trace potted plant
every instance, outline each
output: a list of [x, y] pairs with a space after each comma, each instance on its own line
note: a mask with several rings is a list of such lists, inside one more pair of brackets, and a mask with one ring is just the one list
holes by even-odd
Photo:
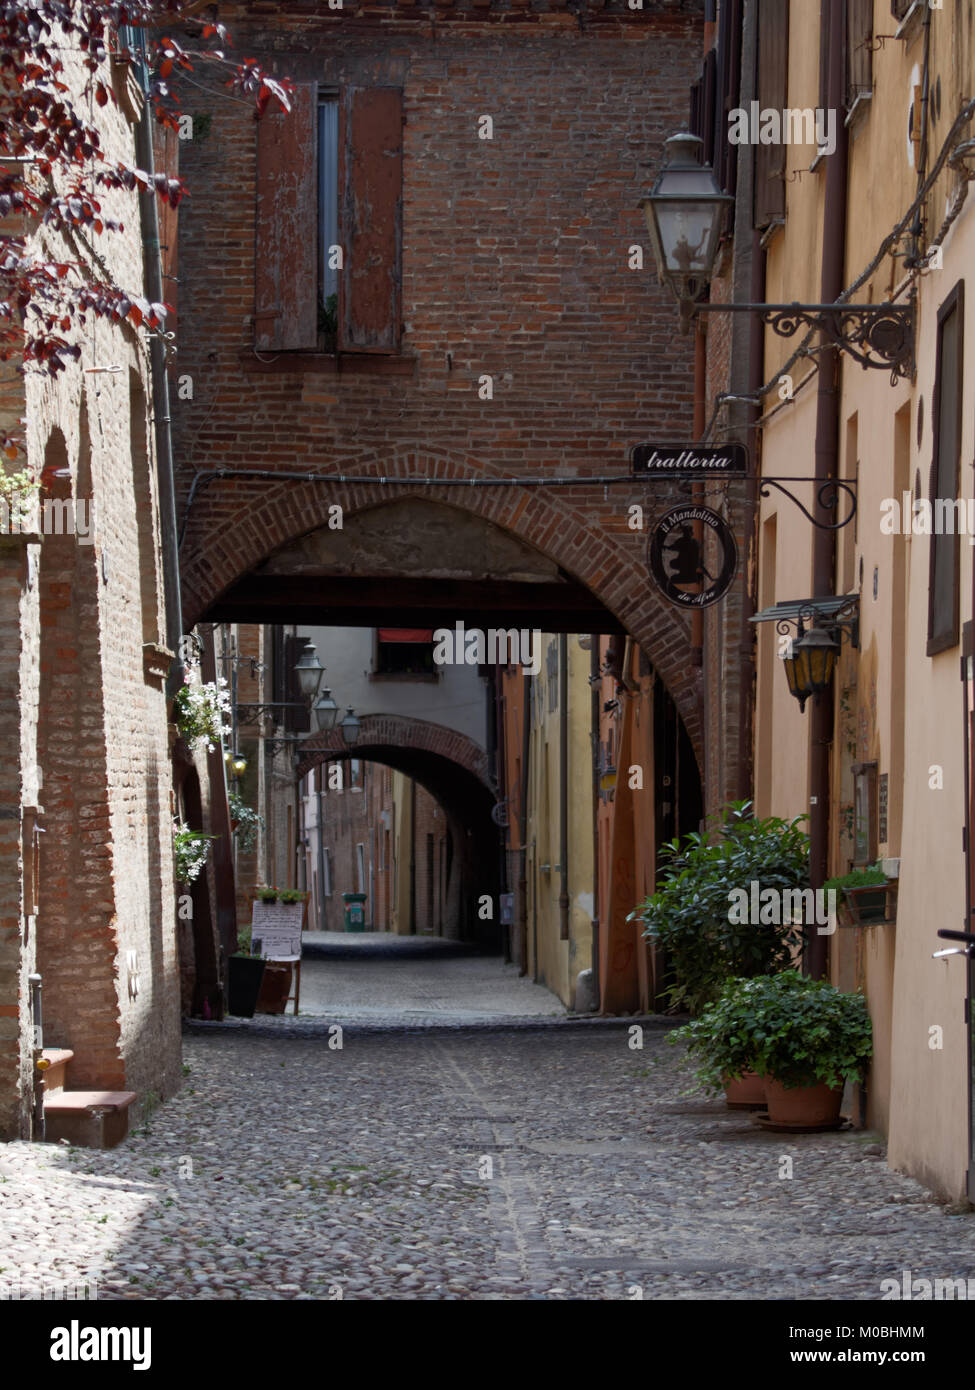
[[835, 877], [824, 883], [824, 889], [836, 891], [850, 925], [864, 926], [893, 921], [896, 915], [897, 880], [888, 878], [880, 863], [863, 868], [858, 868], [845, 875]]
[[257, 890], [257, 897], [261, 902], [270, 903], [274, 903], [278, 901], [279, 895], [277, 888], [271, 887], [259, 887]]
[[305, 902], [308, 897], [307, 891], [292, 889], [284, 889], [279, 892], [278, 897], [279, 901], [284, 904], [296, 904]]
[[665, 862], [655, 890], [629, 917], [643, 922], [644, 936], [665, 952], [677, 978], [669, 993], [672, 1004], [695, 1013], [718, 997], [728, 978], [773, 974], [789, 965], [802, 938], [802, 923], [789, 921], [763, 922], [740, 921], [731, 890], [739, 889], [759, 897], [771, 889], [778, 893], [808, 886], [809, 841], [798, 817], [788, 822], [777, 817], [754, 818], [750, 801], [731, 803], [724, 809], [712, 833], [693, 832], [664, 846]]
[[769, 1124], [795, 1129], [832, 1127], [838, 1122], [844, 1082], [861, 1078], [872, 1056], [872, 1026], [863, 994], [841, 993], [826, 980], [814, 980], [790, 969], [773, 976], [729, 980], [719, 999], [700, 1016], [671, 1036], [685, 1041], [699, 1060], [697, 1076], [708, 1089], [714, 1090], [726, 1075], [740, 1074], [747, 1065], [764, 1076]]
[[252, 954], [251, 928], [247, 926], [238, 931], [237, 949], [228, 961], [228, 1012], [233, 1016], [253, 1018], [265, 973], [265, 962], [261, 956]]

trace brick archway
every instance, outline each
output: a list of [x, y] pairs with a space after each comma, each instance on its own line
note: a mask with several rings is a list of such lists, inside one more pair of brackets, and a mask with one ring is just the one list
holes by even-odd
[[[512, 474], [458, 452], [410, 451], [379, 457], [364, 448], [328, 462], [329, 481], [282, 480], [277, 484], [273, 470], [254, 471], [253, 481], [234, 469], [199, 475], [192, 505], [188, 504], [181, 566], [184, 618], [188, 628], [205, 617], [212, 603], [284, 545], [329, 524], [329, 507], [342, 506], [344, 515], [410, 498], [433, 500], [483, 518], [530, 545], [591, 591], [645, 650], [672, 695], [703, 769], [703, 724], [700, 703], [700, 672], [687, 659], [690, 636], [689, 618], [659, 595], [649, 579], [645, 563], [646, 535], [627, 527], [627, 507], [636, 497], [643, 502], [638, 486], [610, 488], [598, 482], [563, 489], [502, 483]], [[310, 441], [304, 455], [297, 451], [293, 466], [313, 472], [321, 468]], [[424, 479], [456, 480], [458, 487], [415, 485]], [[499, 486], [463, 487], [464, 483], [494, 477]], [[345, 476], [368, 481], [342, 481]]]
[[474, 777], [486, 791], [493, 794], [494, 788], [489, 777], [487, 754], [473, 740], [458, 732], [432, 722], [410, 717], [384, 714], [364, 716], [361, 721], [359, 739], [351, 746], [345, 743], [340, 729], [311, 736], [302, 742], [302, 758], [298, 776], [304, 776], [318, 763], [355, 757], [367, 761], [387, 761], [391, 752], [426, 755], [452, 763]]

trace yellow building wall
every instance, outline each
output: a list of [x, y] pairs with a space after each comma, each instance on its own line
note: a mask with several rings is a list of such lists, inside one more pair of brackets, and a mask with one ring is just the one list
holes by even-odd
[[[558, 636], [543, 635], [541, 673], [533, 680], [532, 723], [529, 764], [528, 853], [528, 962], [532, 977], [552, 990], [568, 1007], [574, 1004], [577, 973], [591, 966], [593, 899], [593, 817], [590, 726], [591, 706], [589, 681], [590, 659], [574, 635], [566, 637], [568, 656], [568, 851], [569, 940], [560, 940], [560, 719], [558, 683]], [[550, 699], [550, 683], [556, 686]]]
[[[896, 925], [838, 930], [830, 940], [830, 975], [842, 988], [864, 988], [873, 1018], [876, 1056], [868, 1083], [868, 1123], [889, 1133], [889, 1162], [945, 1194], [964, 1192], [968, 1137], [967, 1030], [964, 1023], [965, 967], [961, 956], [932, 961], [938, 927], [961, 927], [965, 911], [963, 722], [958, 646], [932, 657], [926, 655], [930, 542], [926, 536], [890, 536], [881, 531], [881, 503], [906, 488], [930, 495], [937, 309], [966, 270], [964, 399], [962, 403], [961, 494], [971, 498], [975, 408], [975, 200], [969, 190], [966, 206], [944, 241], [943, 269], [926, 273], [918, 281], [917, 377], [891, 386], [888, 374], [843, 359], [840, 401], [840, 476], [858, 479], [858, 520], [837, 536], [836, 591], [860, 594], [860, 651], [845, 651], [832, 686], [835, 703], [831, 806], [831, 872], [846, 872], [851, 858], [852, 763], [875, 760], [889, 779], [888, 830], [877, 855], [901, 858]], [[874, 96], [850, 129], [846, 285], [859, 276], [916, 196], [918, 147], [908, 140], [908, 112], [923, 59], [923, 25], [910, 44], [889, 41], [873, 57]], [[808, 719], [788, 693], [773, 624], [762, 624], [759, 635], [754, 779], [758, 812], [790, 816], [808, 811]], [[769, 244], [766, 300], [819, 300], [825, 167], [787, 183], [787, 224]], [[759, 507], [759, 607], [812, 595], [812, 527], [788, 500], [774, 493]], [[931, 90], [941, 83], [940, 117], [929, 123], [929, 166], [972, 83], [972, 25], [963, 8], [948, 1], [930, 14]], [[764, 423], [761, 471], [773, 475], [813, 474], [817, 377]], [[789, 106], [817, 105], [819, 5], [792, 2], [790, 9]], [[884, 299], [905, 273], [902, 261], [888, 258], [852, 297], [858, 303]], [[962, 537], [959, 584], [961, 624], [971, 617], [972, 548]], [[946, 174], [928, 205], [933, 237], [948, 204], [953, 178]], [[797, 345], [766, 334], [766, 379]], [[877, 0], [874, 33], [891, 32], [890, 6]], [[790, 150], [785, 165], [790, 171], [808, 164], [808, 151]], [[792, 369], [796, 387], [809, 368], [809, 359]], [[808, 507], [811, 489], [795, 489]]]

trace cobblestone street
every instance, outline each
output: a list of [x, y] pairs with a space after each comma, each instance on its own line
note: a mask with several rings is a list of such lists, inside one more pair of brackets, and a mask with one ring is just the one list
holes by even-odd
[[[889, 1172], [873, 1135], [849, 1132], [793, 1138], [761, 1132], [745, 1114], [693, 1094], [680, 1052], [666, 1045], [667, 1024], [647, 1025], [642, 1051], [628, 1048], [628, 1022], [514, 1019], [506, 1023], [347, 1023], [338, 1050], [327, 1018], [288, 1016], [192, 1027], [185, 1040], [185, 1085], [117, 1150], [104, 1152], [12, 1142], [0, 1151], [0, 1281], [24, 1292], [49, 1282], [95, 1281], [99, 1299], [347, 1299], [646, 1298], [877, 1299], [882, 1278], [968, 1276], [972, 1270], [972, 1215], [952, 1215], [913, 1181]], [[497, 982], [500, 962], [482, 958], [463, 968]], [[376, 958], [368, 966], [380, 994], [390, 966]], [[780, 1178], [784, 1156], [793, 1158], [794, 1177]]]

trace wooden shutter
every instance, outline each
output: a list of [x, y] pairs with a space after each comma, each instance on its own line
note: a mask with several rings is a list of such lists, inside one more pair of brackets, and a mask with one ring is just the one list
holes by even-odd
[[[954, 502], [959, 493], [959, 468], [962, 424], [964, 287], [961, 280], [953, 289], [939, 310], [933, 421], [934, 434], [931, 479], [932, 531], [937, 523], [939, 498]], [[952, 533], [931, 534], [930, 545], [928, 637], [926, 654], [930, 656], [957, 645], [959, 638], [959, 529], [956, 515], [951, 514]]]
[[260, 350], [314, 350], [317, 344], [318, 237], [317, 232], [317, 87], [313, 84], [299, 84], [293, 93], [291, 112], [269, 109], [257, 125], [257, 174], [255, 346]]
[[846, 104], [847, 110], [851, 109], [859, 95], [872, 90], [872, 51], [870, 46], [872, 42], [873, 0], [847, 0], [847, 61], [846, 65], [847, 83]]
[[829, 65], [831, 42], [831, 0], [821, 0], [820, 13], [819, 91], [818, 107], [822, 110], [826, 110], [829, 106]]
[[344, 88], [340, 116], [340, 223], [344, 257], [339, 300], [339, 348], [345, 350], [392, 352], [399, 349], [401, 306], [402, 186], [402, 91], [397, 88]]
[[[757, 95], [760, 108], [782, 112], [788, 105], [789, 6], [781, 0], [760, 0], [758, 15], [758, 68]], [[774, 219], [784, 217], [786, 202], [785, 179], [788, 145], [783, 144], [755, 145], [754, 224], [756, 228], [767, 227]]]
[[705, 56], [699, 78], [692, 89], [690, 131], [702, 139], [702, 162], [714, 168], [715, 129], [716, 125], [715, 105], [716, 97], [716, 58], [715, 51], [712, 47]]

